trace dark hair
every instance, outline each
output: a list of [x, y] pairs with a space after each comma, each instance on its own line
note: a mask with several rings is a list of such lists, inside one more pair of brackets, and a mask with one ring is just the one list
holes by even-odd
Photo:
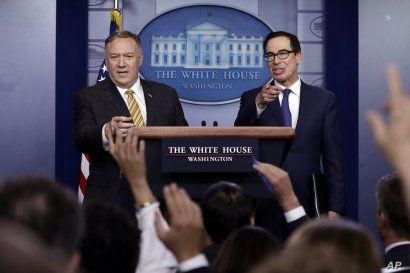
[[250, 224], [251, 216], [253, 212], [251, 199], [248, 195], [244, 193], [241, 187], [234, 183], [226, 182], [221, 181], [210, 186], [206, 192], [201, 202], [201, 207], [205, 229], [214, 243], [222, 243], [231, 232], [240, 227], [245, 226]]
[[243, 273], [247, 272], [266, 259], [279, 251], [279, 246], [276, 240], [271, 233], [264, 229], [259, 227], [253, 227], [249, 226], [240, 228], [230, 234], [222, 245], [214, 262], [212, 269], [212, 273]]
[[0, 272], [5, 273], [24, 273], [28, 272], [33, 273], [59, 273], [66, 272], [69, 270], [64, 270], [64, 263], [48, 249], [36, 234], [19, 223], [9, 220], [0, 220]]
[[277, 37], [287, 37], [290, 41], [290, 45], [295, 54], [301, 52], [301, 48], [300, 43], [297, 37], [297, 36], [294, 35], [290, 33], [283, 31], [279, 31], [275, 32], [270, 32], [266, 37], [264, 40], [263, 45], [264, 52], [266, 55], [266, 48], [267, 44], [269, 41], [270, 40]]
[[[296, 231], [287, 242], [284, 253], [284, 259], [288, 261], [287, 270], [274, 270], [270, 272], [289, 272], [308, 273], [319, 272], [336, 273], [340, 272], [349, 273], [379, 273], [382, 265], [379, 250], [375, 242], [372, 238], [368, 231], [358, 224], [348, 220], [338, 219], [320, 219], [306, 224]], [[285, 268], [277, 263], [276, 267]]]
[[81, 263], [83, 268], [88, 273], [109, 273], [113, 272], [122, 273], [134, 273], [138, 262], [140, 235], [136, 222], [131, 220], [119, 207], [112, 203], [100, 203], [95, 201], [86, 204], [86, 219], [87, 223], [84, 238], [81, 247], [81, 254], [82, 258]]
[[410, 236], [410, 226], [407, 208], [406, 205], [403, 193], [401, 179], [395, 174], [391, 174], [385, 176], [380, 179], [377, 188], [376, 195], [378, 207], [379, 211], [384, 212], [387, 217], [389, 226], [394, 232], [398, 237], [409, 238]]
[[105, 42], [105, 46], [106, 48], [108, 44], [116, 39], [121, 38], [129, 38], [133, 39], [136, 43], [138, 48], [141, 52], [142, 49], [141, 44], [141, 42], [138, 35], [133, 33], [129, 31], [123, 30], [117, 30], [109, 35], [106, 39]]
[[73, 193], [57, 184], [56, 182], [44, 177], [21, 177], [7, 180], [0, 188], [0, 217], [13, 220], [22, 224], [36, 233], [44, 242], [44, 243], [63, 255], [70, 256], [78, 249], [83, 230], [83, 217], [81, 209]]
[[344, 255], [340, 255], [336, 245], [327, 244], [329, 245], [320, 244], [318, 245], [314, 245], [310, 247], [305, 245], [291, 250], [286, 250], [280, 253], [272, 259], [259, 267], [257, 273], [362, 273], [360, 265], [351, 263], [350, 258]]

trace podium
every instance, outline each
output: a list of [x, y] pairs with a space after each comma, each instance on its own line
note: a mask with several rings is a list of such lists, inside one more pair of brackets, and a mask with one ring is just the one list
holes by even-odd
[[[160, 127], [135, 127], [130, 130], [136, 130], [139, 138], [146, 140], [146, 159], [148, 180], [151, 188], [156, 196], [162, 196], [162, 186], [174, 181], [187, 190], [191, 197], [196, 198], [201, 198], [208, 187], [212, 184], [222, 180], [237, 183], [249, 194], [253, 197], [259, 198], [272, 196], [263, 181], [255, 171], [243, 172], [239, 172], [224, 170], [212, 172], [190, 171], [163, 171], [162, 165], [163, 159], [163, 140], [173, 139], [190, 141], [205, 140], [211, 141], [215, 139], [223, 139], [233, 142], [244, 139], [255, 139], [258, 146], [258, 155], [257, 160], [280, 166], [286, 147], [286, 143], [294, 137], [294, 129], [287, 127]], [[252, 165], [252, 161], [249, 156], [249, 164], [248, 169]]]

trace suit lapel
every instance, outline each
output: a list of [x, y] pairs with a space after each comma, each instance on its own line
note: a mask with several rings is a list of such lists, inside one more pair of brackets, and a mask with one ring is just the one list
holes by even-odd
[[312, 93], [311, 90], [307, 84], [305, 84], [302, 80], [301, 87], [300, 98], [299, 111], [297, 125], [295, 131], [300, 131], [303, 127], [305, 123], [306, 117], [308, 117], [311, 110], [311, 106], [312, 104], [311, 102], [314, 98], [311, 93]]
[[146, 126], [151, 126], [152, 122], [154, 119], [155, 112], [153, 98], [152, 90], [149, 85], [145, 80], [141, 79], [140, 79], [144, 95], [145, 103], [146, 104], [147, 118]]
[[114, 109], [117, 114], [116, 115], [126, 116], [130, 116], [130, 114], [128, 108], [116, 87], [112, 82], [111, 80], [107, 79], [102, 82], [102, 91], [106, 97], [111, 103], [113, 105]]

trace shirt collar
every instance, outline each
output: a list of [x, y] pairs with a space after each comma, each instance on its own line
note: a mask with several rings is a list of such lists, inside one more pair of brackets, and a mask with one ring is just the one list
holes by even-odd
[[271, 83], [273, 80], [276, 87], [277, 86], [283, 89], [291, 89], [292, 93], [293, 93], [298, 96], [300, 96], [301, 84], [301, 80], [299, 77], [298, 79], [293, 85], [288, 88], [282, 85], [272, 78], [268, 83]]
[[410, 241], [398, 241], [400, 242], [393, 243], [389, 245], [385, 248], [385, 252], [387, 252], [393, 248], [398, 246], [410, 244]]
[[[137, 80], [134, 84], [130, 89], [131, 89], [136, 93], [141, 87], [141, 83], [140, 78], [139, 76]], [[122, 88], [118, 86], [116, 86], [122, 96], [124, 96], [126, 91], [129, 89], [127, 88]]]

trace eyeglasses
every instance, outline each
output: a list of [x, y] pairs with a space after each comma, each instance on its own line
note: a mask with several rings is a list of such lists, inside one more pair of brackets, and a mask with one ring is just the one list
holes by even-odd
[[274, 61], [276, 56], [280, 59], [283, 59], [281, 60], [288, 58], [289, 54], [290, 53], [294, 52], [294, 50], [290, 51], [291, 50], [280, 50], [279, 52], [275, 54], [276, 53], [269, 52], [265, 54], [264, 53], [264, 57], [265, 61], [270, 62]]

